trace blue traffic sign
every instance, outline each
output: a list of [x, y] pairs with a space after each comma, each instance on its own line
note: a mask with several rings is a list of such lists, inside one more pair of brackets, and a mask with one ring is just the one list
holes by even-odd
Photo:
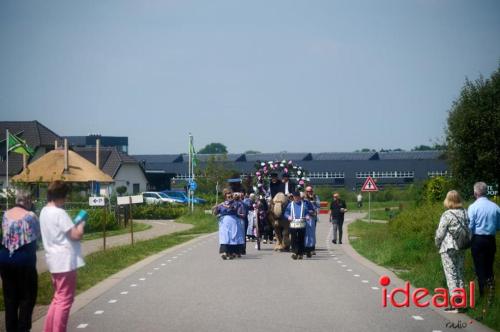
[[189, 188], [191, 191], [195, 191], [197, 188], [197, 183], [193, 180], [189, 182]]

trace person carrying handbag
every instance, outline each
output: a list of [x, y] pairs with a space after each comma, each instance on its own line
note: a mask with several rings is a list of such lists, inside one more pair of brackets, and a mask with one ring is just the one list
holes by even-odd
[[[464, 287], [464, 266], [465, 250], [467, 247], [467, 241], [463, 238], [469, 236], [469, 246], [470, 244], [470, 237], [467, 232], [469, 223], [466, 210], [463, 207], [462, 199], [457, 191], [452, 190], [448, 192], [444, 201], [444, 206], [447, 210], [441, 215], [440, 221], [435, 236], [435, 243], [439, 250], [448, 288], [450, 294], [452, 294], [454, 289]], [[451, 306], [444, 310], [449, 313], [458, 313], [458, 309]]]

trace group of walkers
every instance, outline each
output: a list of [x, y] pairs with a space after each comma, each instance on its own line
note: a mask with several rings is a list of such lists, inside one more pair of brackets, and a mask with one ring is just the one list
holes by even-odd
[[37, 242], [42, 238], [48, 268], [51, 274], [54, 294], [45, 319], [44, 332], [53, 332], [66, 331], [70, 310], [74, 299], [76, 287], [77, 268], [85, 265], [81, 253], [80, 240], [83, 236], [85, 222], [80, 222], [76, 226], [63, 208], [69, 189], [68, 185], [62, 181], [55, 181], [49, 185], [47, 193], [47, 204], [41, 211], [39, 219], [33, 211], [33, 206], [30, 192], [23, 190], [18, 190], [16, 196], [16, 205], [4, 213], [2, 223], [2, 245], [0, 249], [0, 270], [5, 306], [5, 323], [7, 331], [30, 331], [32, 323], [32, 314], [36, 301], [38, 289], [38, 277], [36, 267], [36, 259]]
[[246, 193], [234, 191], [229, 188], [223, 190], [224, 202], [214, 207], [213, 212], [219, 219], [219, 239], [220, 245], [219, 252], [223, 260], [237, 258], [246, 253], [246, 239], [254, 240], [257, 236], [265, 243], [272, 243], [277, 235], [274, 230], [279, 231], [271, 222], [270, 213], [270, 206], [274, 197], [280, 193], [286, 196], [288, 200], [283, 207], [284, 213], [280, 217], [289, 222], [289, 231], [278, 236], [291, 237], [284, 242], [291, 243], [292, 259], [303, 259], [304, 255], [311, 257], [316, 254], [315, 250], [316, 240], [316, 226], [320, 205], [319, 197], [315, 195], [312, 186], [306, 187], [304, 192], [299, 192], [294, 184], [290, 182], [288, 174], [284, 174], [282, 180], [278, 180], [277, 173], [272, 173], [268, 190], [263, 190], [259, 193]]
[[[481, 298], [486, 295], [489, 306], [493, 303], [495, 291], [494, 268], [494, 259], [496, 251], [496, 232], [500, 230], [500, 207], [486, 197], [487, 191], [487, 185], [483, 182], [478, 182], [473, 186], [475, 202], [469, 206], [468, 210], [465, 210], [460, 194], [455, 189], [448, 192], [444, 201], [444, 206], [447, 210], [442, 215], [435, 236], [435, 242], [440, 254], [448, 288], [451, 292], [457, 288], [464, 288], [464, 262], [466, 249], [470, 247]], [[444, 310], [451, 313], [459, 312], [458, 308], [451, 306]]]

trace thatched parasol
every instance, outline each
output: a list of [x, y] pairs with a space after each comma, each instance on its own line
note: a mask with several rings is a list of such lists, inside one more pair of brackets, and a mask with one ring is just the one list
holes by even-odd
[[73, 151], [68, 151], [67, 162], [67, 170], [65, 171], [65, 150], [53, 150], [44, 155], [30, 164], [19, 174], [13, 177], [12, 180], [27, 183], [51, 182], [55, 180], [62, 180], [66, 182], [86, 182], [95, 181], [105, 183], [111, 183], [115, 181], [108, 175], [103, 172], [92, 163]]

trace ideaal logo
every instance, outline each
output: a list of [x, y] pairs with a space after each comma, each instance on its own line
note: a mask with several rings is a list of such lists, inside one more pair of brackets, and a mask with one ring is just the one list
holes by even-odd
[[[435, 288], [430, 301], [423, 299], [431, 294], [427, 288], [416, 288], [410, 293], [410, 283], [406, 281], [404, 288], [394, 288], [388, 295], [386, 286], [389, 286], [391, 279], [387, 276], [382, 276], [379, 280], [380, 285], [383, 286], [382, 291], [382, 306], [387, 308], [388, 297], [392, 306], [398, 308], [410, 306], [410, 300], [416, 306], [420, 308], [427, 307], [432, 303], [433, 306], [437, 308], [445, 308], [450, 306], [450, 305], [456, 308], [466, 308], [469, 301], [469, 307], [474, 308], [475, 306], [475, 299], [474, 295], [475, 289], [475, 285], [473, 281], [470, 282], [469, 287], [469, 295], [465, 288], [456, 288], [451, 291], [451, 298], [447, 288]], [[399, 294], [403, 295], [403, 300], [399, 302], [394, 298]]]

